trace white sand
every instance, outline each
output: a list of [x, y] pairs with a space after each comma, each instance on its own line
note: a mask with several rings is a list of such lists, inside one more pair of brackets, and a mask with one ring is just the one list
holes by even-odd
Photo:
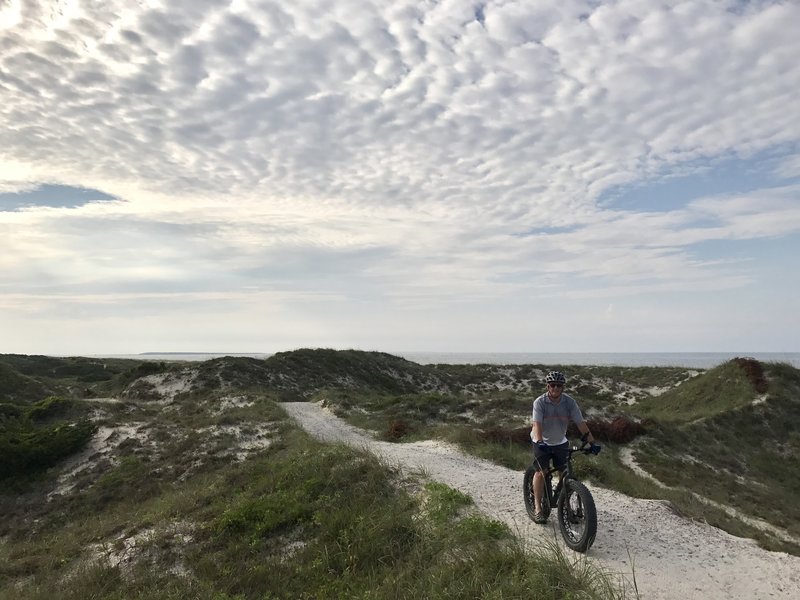
[[[598, 509], [598, 533], [594, 544], [587, 555], [608, 569], [631, 580], [633, 573], [642, 600], [667, 599], [689, 600], [772, 599], [800, 597], [800, 557], [760, 549], [752, 540], [737, 538], [704, 523], [690, 521], [676, 515], [661, 501], [636, 499], [595, 486], [590, 486]], [[380, 442], [336, 417], [316, 403], [283, 403], [283, 407], [310, 433], [325, 441], [342, 442], [367, 449], [408, 471], [422, 469], [429, 477], [470, 495], [479, 509], [490, 517], [504, 522], [521, 537], [534, 543], [554, 536], [553, 525], [541, 526], [533, 524], [527, 516], [522, 499], [522, 473], [469, 456], [446, 444], [431, 441], [403, 444]]]

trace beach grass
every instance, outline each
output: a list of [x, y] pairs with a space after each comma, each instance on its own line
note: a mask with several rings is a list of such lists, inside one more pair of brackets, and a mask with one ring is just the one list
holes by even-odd
[[[267, 360], [223, 358], [192, 365], [66, 359], [64, 364], [41, 357], [4, 356], [0, 362], [0, 438], [11, 439], [20, 426], [72, 430], [87, 418], [108, 436], [108, 452], [99, 452], [72, 478], [73, 490], [48, 496], [59, 484], [53, 463], [4, 475], [0, 500], [0, 598], [332, 598], [461, 597], [610, 598], [633, 597], [628, 583], [556, 548], [525, 548], [503, 525], [478, 515], [469, 497], [422, 477], [407, 478], [365, 452], [316, 442], [289, 422], [277, 400], [320, 401], [350, 422], [394, 443], [437, 438], [457, 445], [465, 451], [521, 472], [530, 462], [529, 424], [531, 407], [544, 373], [557, 365], [418, 365], [380, 353], [306, 351]], [[798, 546], [726, 512], [724, 505], [798, 535], [799, 423], [800, 372], [787, 364], [763, 364], [760, 374], [729, 363], [708, 371], [672, 368], [564, 367], [587, 417], [603, 424], [620, 415], [643, 423], [643, 434], [626, 442], [605, 441], [601, 455], [573, 463], [580, 478], [636, 497], [659, 499], [687, 518], [703, 520], [772, 549], [800, 554]], [[153, 377], [184, 378], [193, 383], [168, 399], [151, 383]], [[623, 457], [631, 454], [662, 486], [632, 470]], [[62, 448], [54, 463], [71, 460], [78, 445]]]
[[[641, 422], [646, 433], [631, 446], [635, 460], [664, 486], [635, 473], [620, 459], [620, 450], [627, 445], [603, 439], [607, 449], [597, 461], [576, 461], [576, 472], [594, 482], [635, 497], [664, 500], [685, 517], [704, 520], [737, 536], [755, 538], [764, 548], [800, 554], [800, 505], [795, 500], [800, 493], [800, 462], [791, 459], [800, 453], [800, 436], [795, 432], [800, 424], [800, 371], [784, 363], [759, 363], [741, 358], [706, 371], [670, 368], [572, 367], [574, 393], [591, 422], [606, 422], [618, 415]], [[531, 406], [536, 393], [530, 388], [517, 393], [484, 383], [485, 394], [470, 391], [488, 366], [460, 366], [454, 371], [461, 378], [462, 392], [415, 394], [355, 394], [340, 390], [319, 392], [314, 399], [324, 398], [338, 415], [383, 439], [399, 442], [433, 438], [452, 442], [468, 453], [520, 471], [530, 463], [530, 445], [521, 429], [529, 426]], [[783, 530], [777, 536], [768, 526]]]
[[[214, 456], [225, 451], [210, 435], [200, 440], [182, 434], [202, 423], [197, 412], [184, 405], [171, 420], [162, 414], [152, 420], [154, 427], [171, 427], [171, 442], [157, 450], [147, 444], [131, 444], [120, 451], [120, 461], [83, 482], [81, 491], [46, 501], [39, 492], [52, 486], [52, 473], [22, 484], [18, 492], [29, 501], [26, 508], [9, 511], [0, 533], [0, 599], [166, 598], [493, 598], [526, 597], [561, 599], [574, 597], [619, 598], [627, 597], [619, 578], [565, 555], [556, 548], [524, 548], [504, 524], [485, 518], [475, 510], [471, 498], [440, 483], [404, 476], [365, 451], [317, 442], [294, 426], [275, 402], [259, 397], [236, 417], [271, 424], [272, 443], [241, 461], [218, 461]], [[192, 458], [204, 463], [185, 477], [178, 475]], [[219, 418], [212, 409], [205, 415], [209, 426]], [[126, 408], [138, 420], [136, 403]], [[5, 497], [4, 510], [14, 501]]]

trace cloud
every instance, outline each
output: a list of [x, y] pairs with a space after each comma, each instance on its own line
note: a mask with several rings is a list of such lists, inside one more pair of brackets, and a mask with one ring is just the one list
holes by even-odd
[[[290, 6], [261, 2], [239, 12], [225, 3], [208, 2], [204, 11], [187, 11], [181, 2], [154, 9], [126, 6], [94, 13], [82, 4], [76, 13], [49, 21], [46, 13], [24, 20], [0, 58], [8, 77], [4, 117], [35, 126], [42, 142], [21, 146], [21, 136], [8, 133], [3, 140], [7, 152], [65, 166], [90, 162], [98, 175], [144, 177], [159, 190], [269, 190], [272, 194], [309, 193], [371, 202], [413, 198], [419, 202], [446, 202], [437, 181], [472, 190], [480, 202], [503, 191], [512, 201], [523, 181], [542, 191], [527, 203], [559, 203], [565, 192], [590, 202], [608, 186], [700, 156], [747, 151], [798, 138], [790, 104], [797, 75], [794, 28], [800, 18], [792, 4], [769, 6], [741, 16], [723, 4], [654, 6], [640, 2], [536, 4], [486, 2], [482, 7], [485, 27], [475, 19], [475, 7], [454, 3], [425, 6], [407, 2], [388, 8], [378, 4], [338, 2], [327, 12], [305, 2]], [[93, 131], [76, 155], [68, 134]], [[201, 166], [213, 160], [214, 170]]]
[[[302, 294], [388, 303], [416, 310], [490, 298], [601, 297], [621, 311], [612, 297], [747, 288], [757, 277], [745, 258], [713, 253], [713, 243], [759, 242], [797, 235], [797, 150], [800, 138], [795, 95], [800, 78], [800, 6], [787, 2], [659, 3], [642, 0], [595, 1], [373, 2], [176, 1], [158, 5], [112, 1], [101, 3], [5, 3], [0, 11], [0, 189], [8, 211], [1, 211], [3, 293], [84, 296], [159, 293]], [[644, 198], [650, 184], [703, 168], [712, 176], [725, 159], [770, 165], [758, 187], [688, 196], [675, 186], [650, 206]], [[41, 199], [22, 212], [5, 191], [29, 191], [46, 182], [52, 190], [97, 189], [114, 202]], [[620, 189], [643, 190], [626, 207], [607, 200]]]
[[783, 179], [791, 179], [800, 177], [800, 154], [786, 156], [780, 161], [775, 170], [777, 176]]

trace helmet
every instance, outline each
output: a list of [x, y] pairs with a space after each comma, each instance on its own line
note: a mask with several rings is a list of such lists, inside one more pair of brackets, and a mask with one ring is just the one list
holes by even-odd
[[551, 383], [557, 383], [566, 384], [566, 379], [564, 374], [558, 371], [552, 371], [547, 374], [546, 379], [546, 383], [550, 384]]

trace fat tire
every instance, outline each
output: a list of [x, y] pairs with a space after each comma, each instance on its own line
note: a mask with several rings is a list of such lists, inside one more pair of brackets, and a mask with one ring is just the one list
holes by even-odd
[[[523, 495], [526, 511], [530, 519], [533, 520], [535, 516], [535, 503], [533, 489], [533, 478], [537, 469], [535, 465], [531, 465], [526, 469], [523, 480]], [[547, 496], [546, 489], [542, 499], [542, 513], [545, 518], [550, 517], [551, 509]]]
[[[565, 482], [564, 488], [558, 500], [557, 511], [559, 526], [566, 545], [575, 551], [585, 553], [593, 544], [597, 530], [597, 516], [596, 507], [591, 493], [583, 483], [574, 479], [570, 479]], [[582, 513], [576, 523], [575, 516], [569, 508], [579, 506]]]

